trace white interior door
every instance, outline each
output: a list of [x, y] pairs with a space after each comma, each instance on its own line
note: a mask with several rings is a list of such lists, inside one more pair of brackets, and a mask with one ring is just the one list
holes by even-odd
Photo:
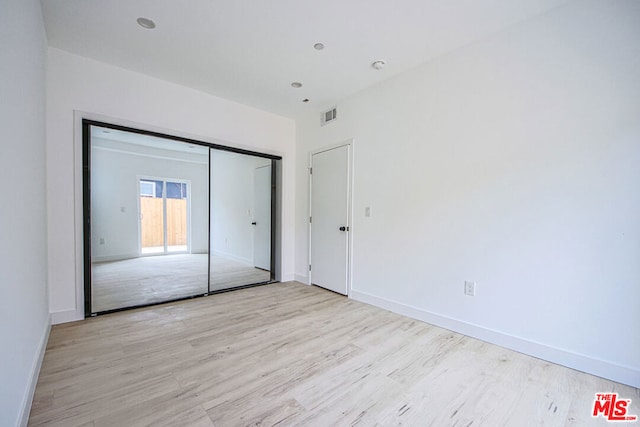
[[349, 169], [350, 145], [345, 145], [311, 155], [311, 172], [310, 261], [310, 271], [311, 283], [344, 295], [348, 294], [348, 261], [349, 239], [349, 202], [350, 194]]
[[255, 200], [254, 211], [254, 266], [264, 270], [271, 270], [271, 166], [265, 166], [255, 169], [254, 180], [254, 196]]

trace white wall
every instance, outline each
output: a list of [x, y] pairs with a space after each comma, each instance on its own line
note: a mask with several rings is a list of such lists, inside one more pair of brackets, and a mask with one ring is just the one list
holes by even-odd
[[50, 325], [46, 279], [47, 266], [46, 249], [45, 150], [45, 86], [46, 42], [39, 0], [2, 0], [0, 18], [0, 126], [3, 136], [0, 145], [0, 180], [3, 184], [3, 200], [0, 204], [0, 340], [2, 347], [0, 354], [0, 426], [11, 426], [26, 422], [43, 352]]
[[[139, 253], [139, 206], [137, 180], [138, 176], [145, 177], [182, 179], [190, 181], [190, 189], [191, 247], [192, 253], [208, 253], [208, 190], [208, 154], [206, 148], [198, 162], [181, 160], [181, 158], [193, 159], [176, 152], [169, 152], [148, 147], [144, 150], [156, 157], [111, 150], [105, 148], [110, 146], [119, 147], [108, 141], [93, 137], [92, 142], [93, 146], [91, 160], [92, 224], [92, 261], [108, 261], [138, 257]], [[159, 157], [160, 152], [168, 157]], [[104, 244], [100, 244], [100, 238], [104, 239]]]
[[164, 132], [283, 156], [282, 280], [293, 279], [294, 243], [295, 139], [295, 124], [293, 120], [228, 101], [177, 85], [50, 48], [47, 77], [47, 183], [49, 238], [49, 272], [50, 302], [54, 323], [82, 318], [82, 299], [81, 290], [82, 272], [80, 244], [82, 240], [81, 219], [80, 153], [73, 137], [79, 133], [78, 123], [74, 119], [74, 110], [114, 118], [121, 123]]
[[224, 256], [254, 267], [254, 227], [251, 223], [254, 219], [254, 177], [255, 169], [260, 166], [268, 165], [272, 162], [267, 159], [230, 152], [212, 150], [211, 155], [211, 242], [213, 254]]
[[[352, 296], [553, 361], [640, 387], [640, 171], [640, 3], [633, 0], [593, 0], [576, 2], [447, 55], [338, 103], [338, 121], [320, 128], [318, 112], [298, 119], [296, 226], [296, 277], [305, 279], [307, 259], [308, 151], [355, 137]], [[477, 281], [476, 297], [463, 295], [464, 280]], [[364, 218], [364, 207], [371, 207], [372, 217]]]

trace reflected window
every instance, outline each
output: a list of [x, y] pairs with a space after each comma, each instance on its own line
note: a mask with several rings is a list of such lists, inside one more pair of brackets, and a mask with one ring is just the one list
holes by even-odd
[[151, 181], [141, 180], [140, 183], [140, 195], [143, 197], [157, 197], [156, 194], [156, 183], [155, 181]]

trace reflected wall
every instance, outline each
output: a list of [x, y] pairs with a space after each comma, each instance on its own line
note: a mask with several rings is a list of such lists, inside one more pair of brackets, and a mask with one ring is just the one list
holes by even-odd
[[[211, 201], [210, 208], [211, 218], [210, 241], [211, 252], [210, 263], [210, 287], [212, 291], [230, 288], [249, 283], [263, 283], [271, 280], [270, 250], [271, 244], [271, 160], [255, 156], [230, 152], [211, 150]], [[269, 171], [267, 176], [263, 172], [266, 167]]]

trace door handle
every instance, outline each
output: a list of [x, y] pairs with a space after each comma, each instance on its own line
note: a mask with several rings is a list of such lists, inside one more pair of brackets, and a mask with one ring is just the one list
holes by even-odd
[[345, 232], [343, 231], [347, 231], [347, 227], [343, 226], [342, 226], [338, 228], [340, 229], [338, 230]]
[[253, 221], [255, 222], [250, 223], [253, 225], [257, 225], [257, 222]]

